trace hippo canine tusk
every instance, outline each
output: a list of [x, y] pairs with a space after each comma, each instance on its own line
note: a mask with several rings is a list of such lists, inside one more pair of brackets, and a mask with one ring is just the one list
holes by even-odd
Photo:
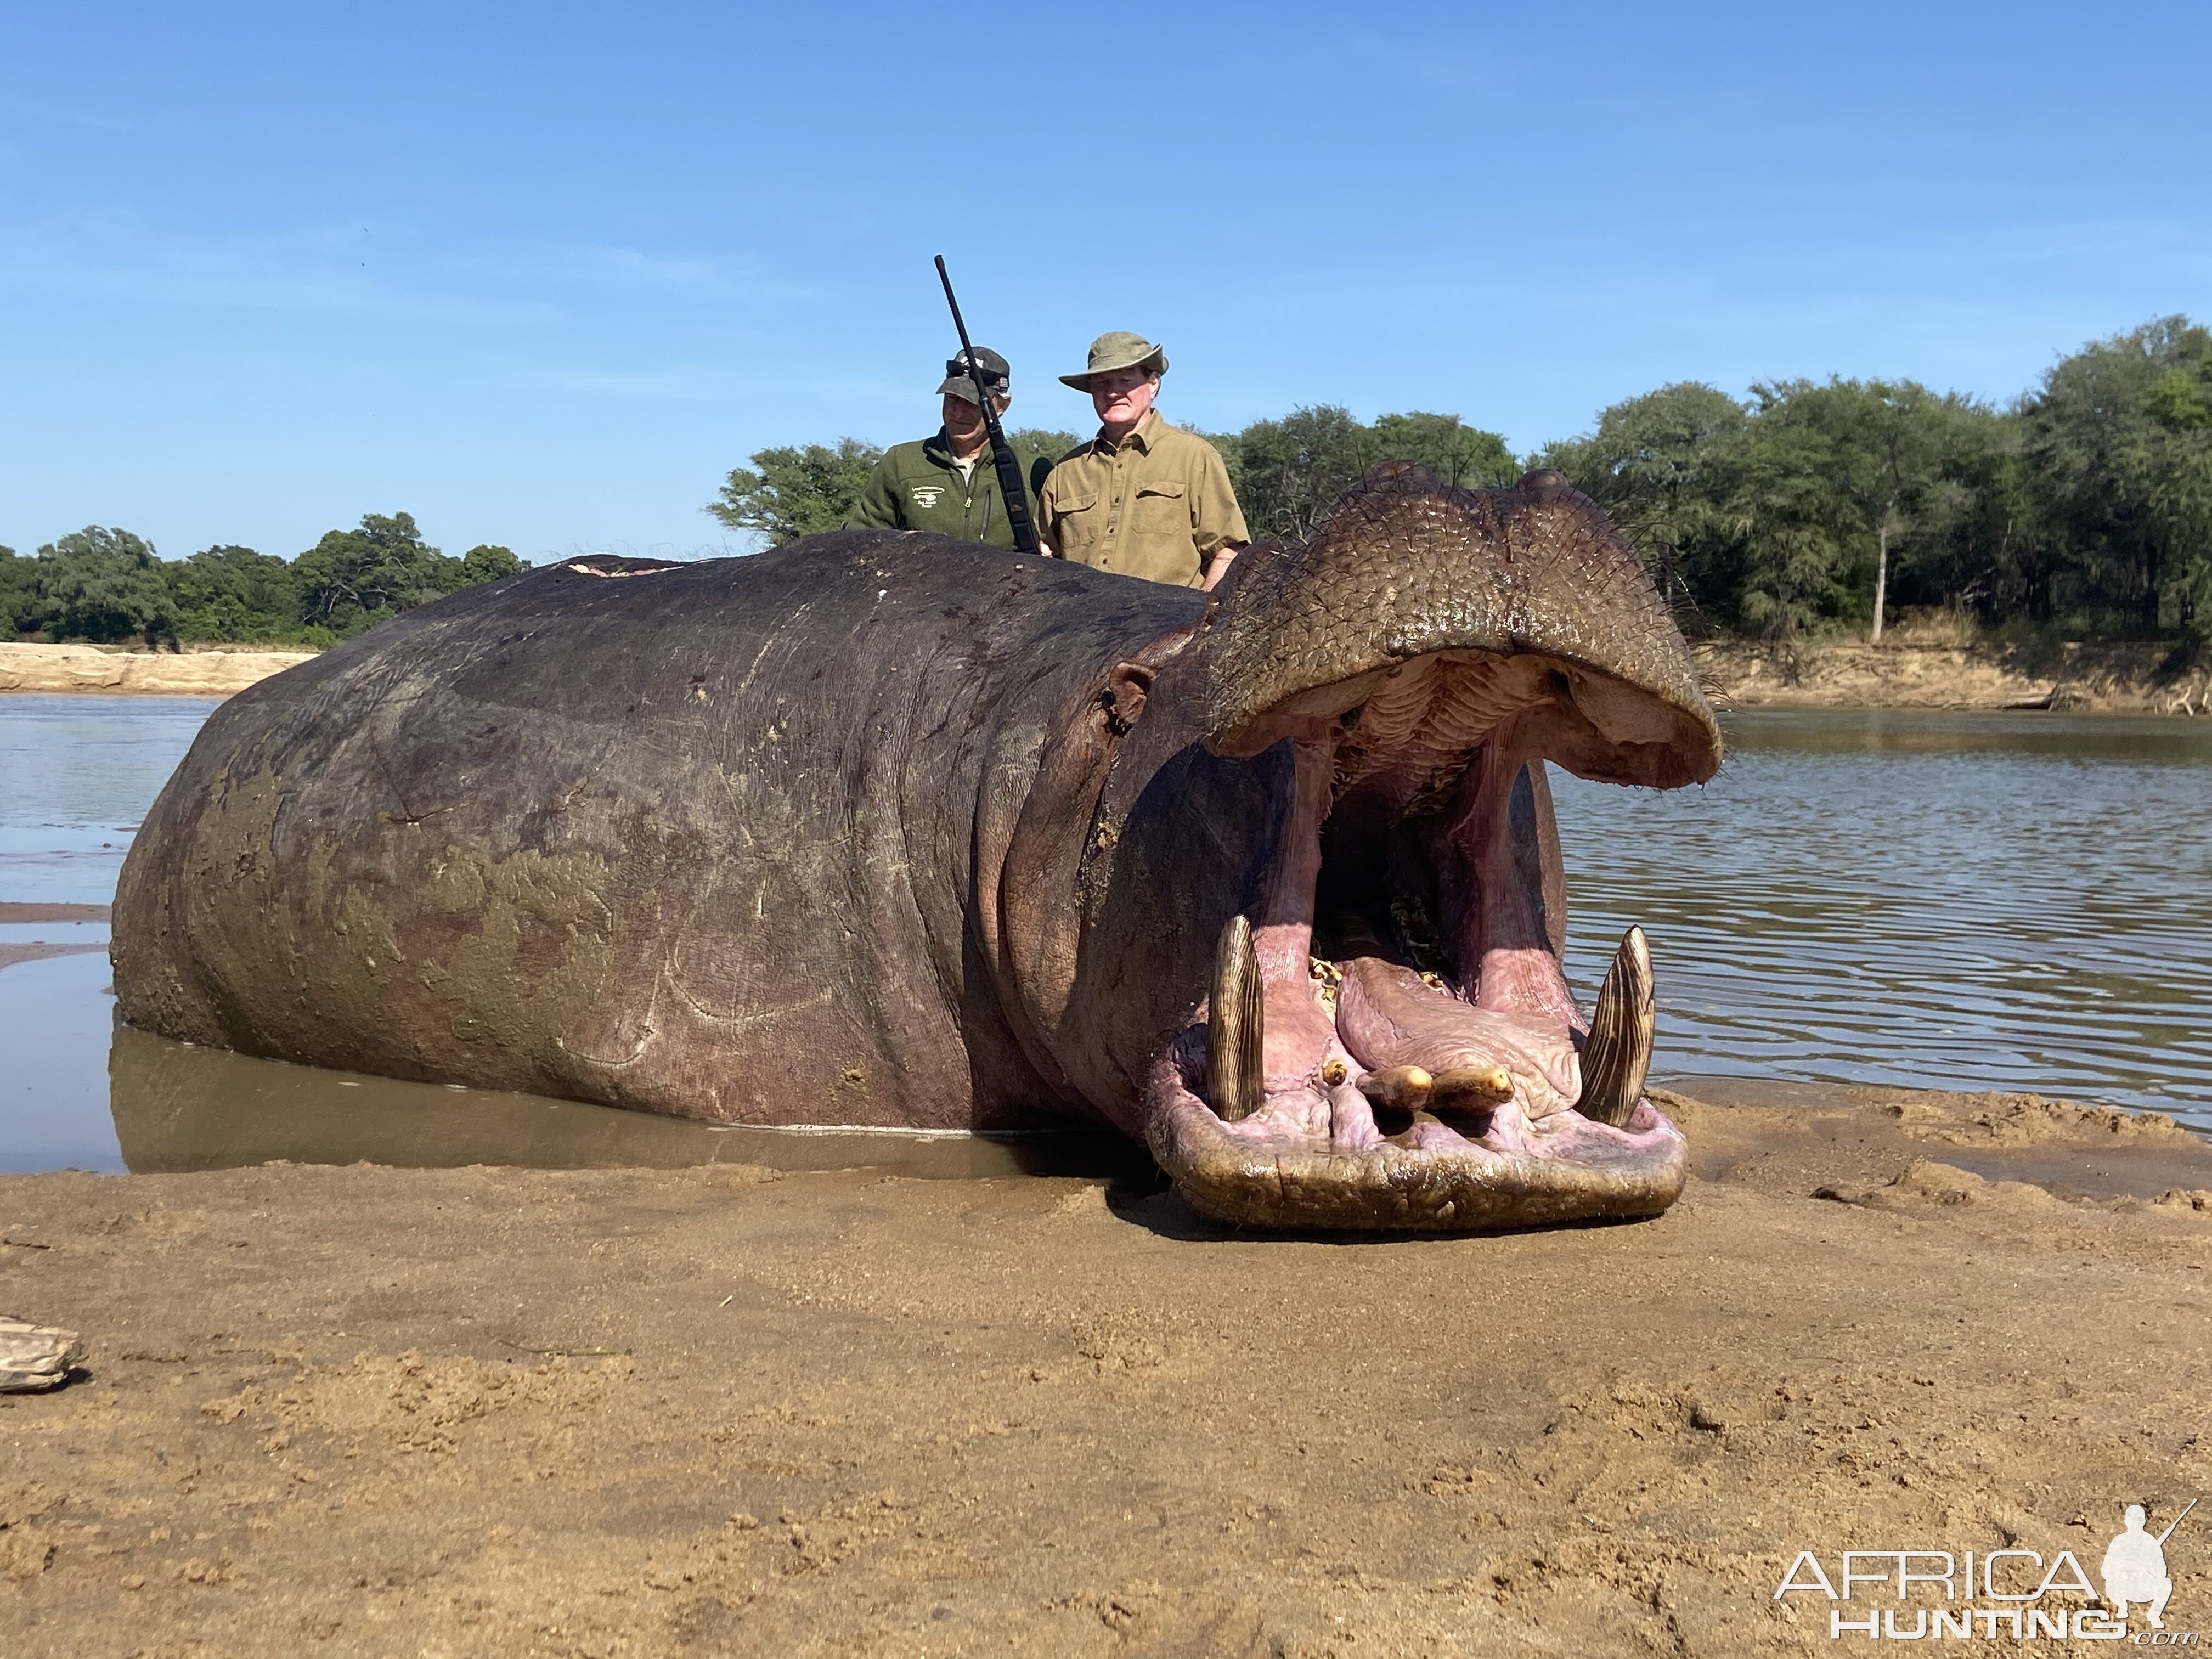
[[1646, 939], [1642, 928], [1632, 926], [1624, 937], [1602, 986], [1583, 1056], [1583, 1087], [1577, 1108], [1586, 1118], [1615, 1127], [1626, 1125], [1641, 1098], [1653, 1051], [1655, 1028], [1655, 985]]
[[1207, 1086], [1209, 1102], [1221, 1119], [1234, 1121], [1248, 1117], [1264, 1105], [1264, 986], [1249, 921], [1241, 914], [1231, 916], [1218, 938], [1209, 1012]]

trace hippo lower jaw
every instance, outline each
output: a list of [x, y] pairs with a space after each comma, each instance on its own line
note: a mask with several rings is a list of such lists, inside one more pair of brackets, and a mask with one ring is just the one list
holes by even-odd
[[[1566, 665], [1535, 655], [1442, 651], [1304, 699], [1243, 735], [1243, 747], [1272, 738], [1294, 744], [1291, 797], [1253, 914], [1233, 918], [1223, 933], [1212, 994], [1157, 1058], [1146, 1089], [1146, 1135], [1155, 1157], [1195, 1207], [1220, 1219], [1270, 1227], [1455, 1231], [1657, 1214], [1674, 1201], [1687, 1176], [1685, 1140], [1643, 1093], [1653, 1032], [1650, 966], [1640, 929], [1625, 938], [1594, 1015], [1585, 1019], [1563, 976], [1564, 876], [1540, 762], [1569, 691]], [[1626, 686], [1605, 688], [1617, 717]]]
[[1401, 1144], [1395, 1139], [1360, 1148], [1333, 1139], [1327, 1129], [1301, 1127], [1293, 1112], [1273, 1113], [1231, 1125], [1222, 1121], [1174, 1074], [1174, 1058], [1164, 1055], [1162, 1073], [1152, 1080], [1148, 1139], [1154, 1155], [1194, 1208], [1224, 1221], [1264, 1227], [1452, 1232], [1647, 1216], [1662, 1212], [1680, 1194], [1688, 1168], [1683, 1137], [1647, 1100], [1640, 1101], [1626, 1128], [1615, 1129], [1570, 1113], [1557, 1127], [1525, 1130], [1520, 1152], [1498, 1151], [1487, 1135], [1453, 1146]]

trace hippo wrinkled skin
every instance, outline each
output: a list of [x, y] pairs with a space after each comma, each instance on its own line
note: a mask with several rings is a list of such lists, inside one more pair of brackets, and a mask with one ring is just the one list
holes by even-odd
[[1722, 742], [1678, 633], [1627, 542], [1556, 473], [1469, 494], [1401, 469], [1347, 495], [1304, 543], [1254, 544], [1212, 596], [909, 532], [840, 532], [747, 558], [666, 566], [600, 556], [536, 569], [421, 608], [233, 698], [213, 715], [142, 828], [114, 907], [115, 987], [127, 1022], [170, 1036], [312, 1065], [557, 1096], [717, 1122], [1012, 1130], [1089, 1118], [1138, 1137], [1200, 1210], [1250, 1226], [1454, 1231], [1661, 1212], [1684, 1182], [1683, 1139], [1643, 1093], [1652, 1030], [1649, 956], [1632, 929], [1588, 1014], [1564, 981], [1565, 884], [1544, 762], [1598, 781], [1671, 788], [1711, 776]]

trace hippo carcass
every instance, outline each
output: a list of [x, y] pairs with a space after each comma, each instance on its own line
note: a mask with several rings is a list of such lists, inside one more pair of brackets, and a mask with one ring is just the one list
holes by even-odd
[[1680, 636], [1629, 544], [1555, 473], [1472, 495], [1404, 472], [1355, 490], [1304, 544], [1254, 545], [1213, 596], [915, 534], [842, 532], [751, 557], [672, 566], [598, 556], [543, 568], [422, 607], [234, 698], [213, 715], [141, 830], [114, 906], [115, 989], [129, 1024], [178, 1038], [318, 1066], [559, 1096], [719, 1122], [1008, 1129], [1087, 1116], [1140, 1138], [1198, 1207], [1245, 1224], [1453, 1231], [1663, 1210], [1685, 1179], [1684, 1143], [1642, 1091], [1651, 1041], [1650, 963], [1632, 933], [1589, 1019], [1564, 981], [1565, 883], [1542, 760], [1591, 780], [1670, 788], [1712, 775], [1722, 743]]

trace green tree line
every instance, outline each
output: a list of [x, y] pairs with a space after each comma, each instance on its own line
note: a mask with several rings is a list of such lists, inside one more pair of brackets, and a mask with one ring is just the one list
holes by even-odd
[[455, 557], [426, 544], [411, 514], [367, 514], [356, 530], [333, 530], [291, 561], [241, 546], [219, 544], [177, 561], [163, 561], [143, 538], [126, 530], [92, 526], [58, 538], [27, 557], [0, 546], [0, 637], [177, 646], [182, 641], [327, 647], [416, 605], [521, 570], [525, 562], [506, 547], [482, 544]]
[[[1255, 536], [1304, 535], [1341, 491], [1380, 461], [1412, 460], [1458, 487], [1489, 488], [1536, 465], [1556, 468], [1602, 506], [1634, 540], [1691, 631], [1772, 637], [1858, 631], [1877, 637], [1899, 607], [1942, 608], [2000, 629], [2016, 627], [2107, 637], [2203, 633], [2212, 615], [2212, 332], [2177, 315], [2088, 345], [2057, 362], [2035, 388], [2002, 407], [1908, 380], [1800, 380], [1758, 383], [1741, 399], [1703, 382], [1674, 383], [1604, 409], [1590, 431], [1516, 459], [1499, 436], [1449, 415], [1408, 412], [1363, 423], [1341, 407], [1318, 404], [1209, 438], [1221, 450]], [[838, 525], [880, 452], [849, 437], [833, 445], [765, 449], [731, 472], [710, 514], [776, 544]], [[1030, 429], [1010, 434], [1024, 461], [1066, 454], [1075, 434]]]
[[[1331, 501], [1372, 465], [1387, 459], [1417, 460], [1444, 481], [1461, 487], [1481, 488], [1511, 480], [1520, 470], [1501, 436], [1467, 426], [1455, 416], [1419, 413], [1382, 416], [1370, 427], [1339, 406], [1303, 407], [1279, 419], [1256, 422], [1236, 434], [1202, 433], [1222, 453], [1254, 535], [1303, 535]], [[857, 500], [882, 449], [848, 436], [835, 444], [765, 448], [751, 456], [751, 466], [733, 468], [708, 512], [730, 528], [758, 533], [774, 545], [838, 527]], [[1083, 441], [1072, 432], [1024, 428], [1006, 434], [1025, 477], [1036, 477]]]

